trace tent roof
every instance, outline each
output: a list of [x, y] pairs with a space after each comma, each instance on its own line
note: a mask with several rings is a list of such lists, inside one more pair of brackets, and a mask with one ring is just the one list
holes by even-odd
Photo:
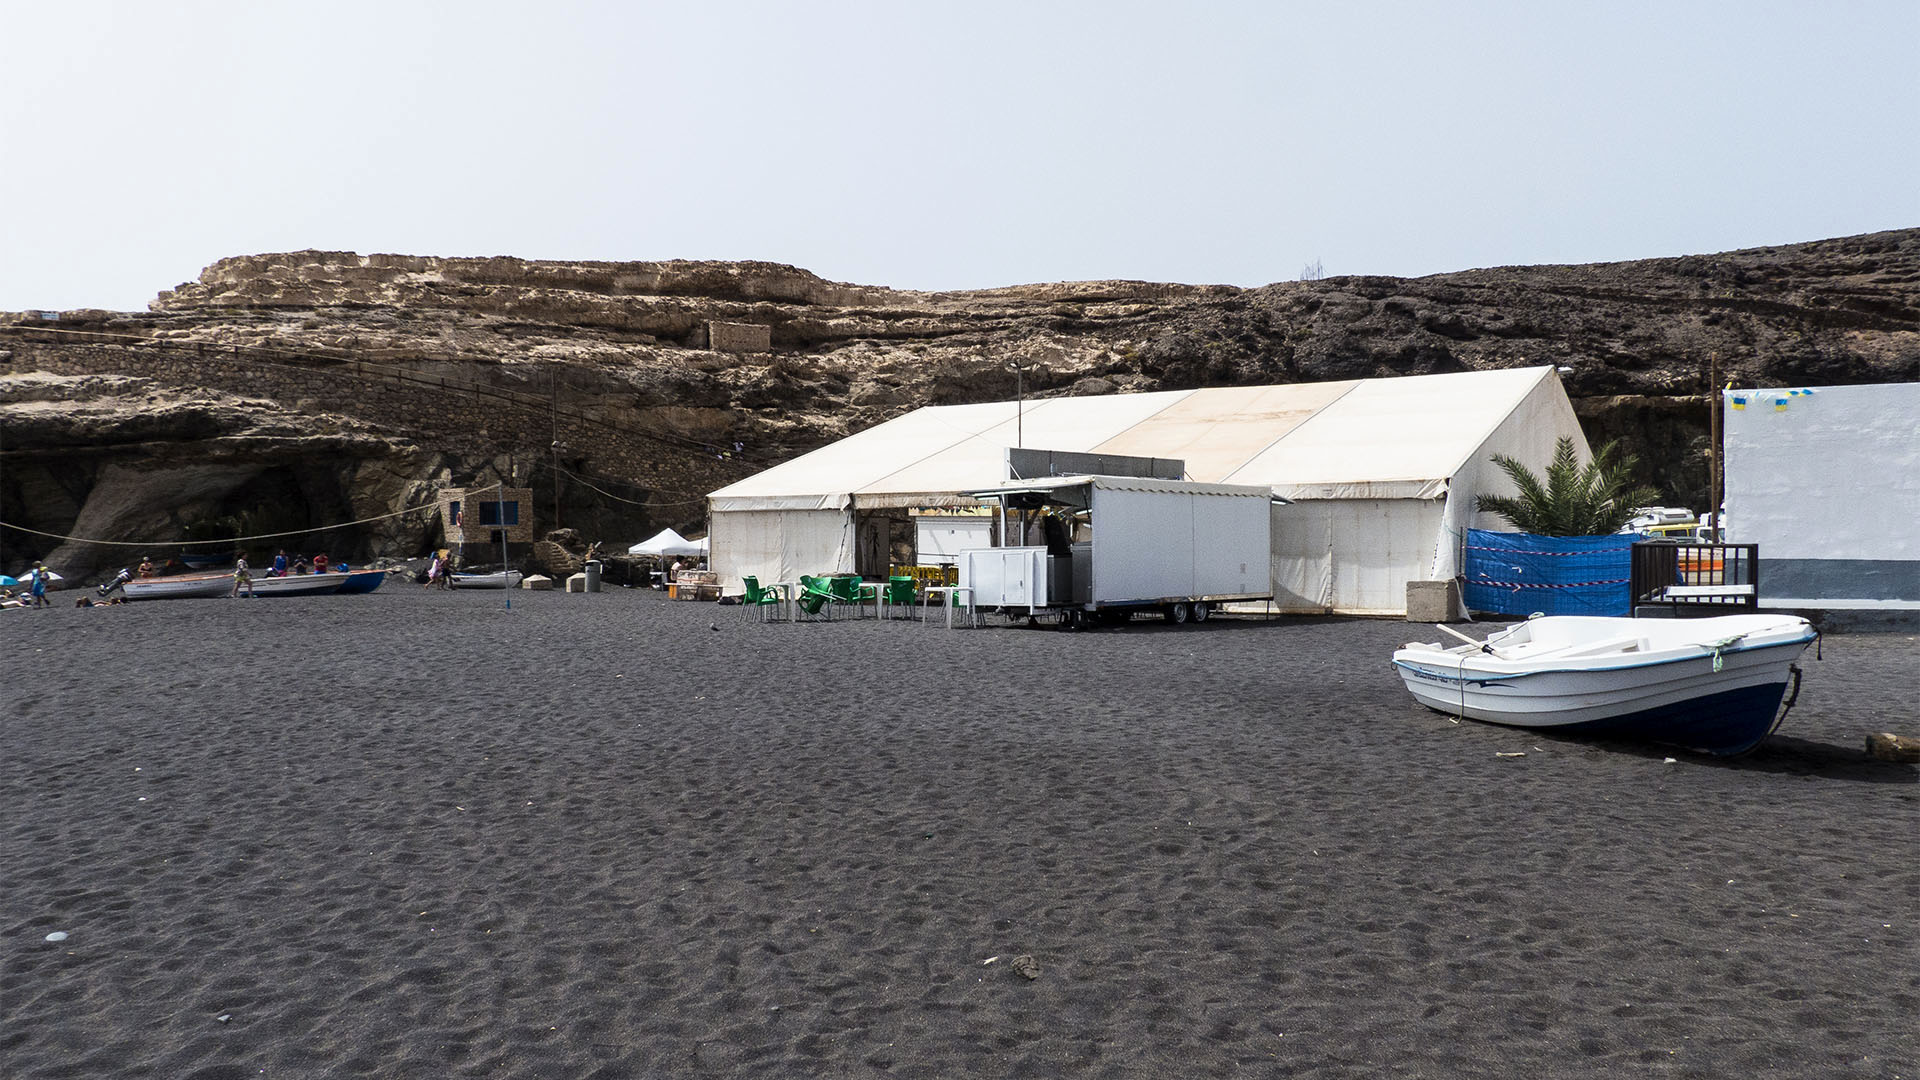
[[1541, 382], [1557, 378], [1550, 366], [1506, 370], [1304, 384], [1237, 387], [927, 407], [898, 417], [711, 493], [713, 510], [839, 509], [853, 499], [866, 506], [925, 505], [959, 492], [989, 487], [1005, 480], [1005, 448], [1018, 444], [1056, 450], [1184, 458], [1188, 480], [1269, 486], [1279, 494], [1313, 497], [1433, 497]]
[[630, 555], [689, 556], [705, 554], [707, 550], [704, 542], [697, 543], [688, 540], [671, 528], [667, 528], [648, 539], [632, 546], [627, 550]]

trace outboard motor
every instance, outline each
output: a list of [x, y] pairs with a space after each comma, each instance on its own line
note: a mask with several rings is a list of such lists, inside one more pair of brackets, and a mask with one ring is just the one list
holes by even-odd
[[98, 595], [104, 598], [121, 589], [124, 584], [132, 579], [132, 571], [124, 567], [111, 582], [98, 587]]

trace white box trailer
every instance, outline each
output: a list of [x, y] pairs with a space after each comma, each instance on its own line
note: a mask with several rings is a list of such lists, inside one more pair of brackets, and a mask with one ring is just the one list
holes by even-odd
[[1056, 615], [1069, 628], [1090, 620], [1120, 621], [1140, 613], [1158, 613], [1171, 622], [1204, 621], [1219, 604], [1271, 599], [1271, 505], [1275, 500], [1269, 488], [1119, 476], [1074, 476], [1015, 482], [965, 494], [1001, 507], [1001, 536], [1022, 542], [960, 552], [959, 583], [976, 607], [1013, 614]]

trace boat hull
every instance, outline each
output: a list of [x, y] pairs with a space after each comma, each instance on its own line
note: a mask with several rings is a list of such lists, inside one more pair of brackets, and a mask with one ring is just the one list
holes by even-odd
[[373, 592], [382, 585], [388, 576], [385, 570], [356, 570], [347, 573], [337, 592], [341, 594], [364, 594]]
[[201, 575], [181, 575], [169, 577], [130, 579], [118, 587], [127, 601], [228, 596], [234, 580], [230, 574], [205, 574]]
[[464, 589], [496, 589], [511, 588], [518, 585], [522, 579], [522, 575], [516, 571], [475, 574], [455, 573], [449, 575], [450, 587]]
[[1425, 706], [1452, 716], [1529, 729], [1649, 740], [1726, 756], [1750, 750], [1772, 731], [1796, 661], [1814, 638], [1809, 627], [1802, 636], [1743, 647], [1674, 649], [1687, 655], [1651, 655], [1640, 661], [1627, 652], [1562, 663], [1514, 664], [1485, 653], [1445, 651], [1411, 647], [1396, 652], [1393, 662], [1409, 691]]
[[296, 575], [278, 577], [255, 577], [251, 583], [254, 596], [302, 596], [331, 594], [338, 591], [348, 575], [335, 573]]

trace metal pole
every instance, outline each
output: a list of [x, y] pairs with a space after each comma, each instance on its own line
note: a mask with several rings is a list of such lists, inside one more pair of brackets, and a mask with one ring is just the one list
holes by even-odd
[[552, 527], [557, 530], [561, 527], [560, 509], [561, 505], [561, 476], [559, 466], [560, 443], [558, 438], [557, 415], [558, 392], [557, 387], [557, 371], [550, 376], [550, 385], [552, 392], [552, 416], [553, 432], [552, 447], [554, 471], [553, 475], [555, 514]]
[[[505, 590], [506, 610], [511, 610], [511, 595], [512, 585], [508, 572], [507, 526], [504, 505], [505, 478], [501, 478], [497, 500], [497, 516], [500, 526], [502, 557], [503, 562], [502, 571], [503, 590]], [[511, 458], [509, 458], [508, 474], [511, 475]]]
[[1710, 422], [1710, 443], [1709, 512], [1713, 515], [1714, 527], [1714, 539], [1724, 535], [1722, 531], [1721, 510], [1723, 475], [1722, 394], [1719, 383], [1719, 366], [1717, 352], [1710, 353], [1709, 400], [1711, 409]]
[[1023, 447], [1023, 414], [1024, 408], [1023, 367], [1017, 359], [1006, 362], [1005, 366], [1016, 373], [1016, 448]]

